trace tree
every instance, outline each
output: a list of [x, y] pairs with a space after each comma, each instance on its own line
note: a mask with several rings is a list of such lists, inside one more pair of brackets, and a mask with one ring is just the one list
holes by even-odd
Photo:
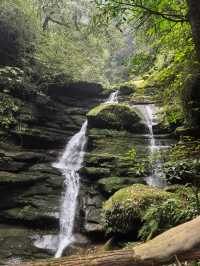
[[200, 62], [200, 1], [196, 0], [187, 0], [189, 8], [189, 20], [191, 25], [193, 37], [196, 47], [197, 55]]
[[10, 0], [6, 1], [2, 0], [0, 4], [0, 65], [22, 66], [23, 65], [32, 58], [34, 53], [36, 49], [37, 37], [37, 24], [34, 19], [34, 15], [31, 15], [35, 12], [30, 7], [30, 1], [27, 1], [26, 6], [28, 10], [29, 7], [30, 11], [24, 12], [22, 4], [20, 0], [14, 3]]
[[88, 266], [134, 266], [156, 266], [165, 265], [169, 264], [173, 262], [200, 259], [200, 251], [199, 247], [200, 241], [200, 232], [198, 229], [200, 225], [200, 216], [193, 220], [173, 228], [169, 230], [149, 241], [143, 244], [136, 246], [131, 249], [127, 250], [121, 250], [109, 252], [99, 253], [87, 256], [75, 256], [38, 262], [33, 262], [21, 264], [21, 266]]
[[102, 14], [107, 16], [107, 18], [111, 17], [116, 19], [119, 23], [123, 22], [129, 22], [133, 20], [136, 27], [149, 23], [150, 24], [154, 23], [158, 29], [159, 28], [160, 22], [164, 20], [175, 23], [190, 23], [192, 30], [193, 37], [196, 47], [198, 58], [200, 61], [200, 2], [196, 0], [185, 0], [181, 1], [177, 0], [155, 0], [157, 1], [150, 0], [146, 1], [142, 0], [106, 0], [108, 1], [96, 0], [97, 4], [101, 10]]

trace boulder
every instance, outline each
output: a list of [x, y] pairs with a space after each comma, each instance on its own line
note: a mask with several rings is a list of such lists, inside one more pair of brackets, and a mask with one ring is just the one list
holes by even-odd
[[172, 193], [168, 192], [155, 188], [139, 184], [133, 185], [126, 188], [121, 189], [118, 191], [104, 203], [102, 214], [103, 218], [102, 222], [105, 230], [109, 233], [114, 234], [123, 234], [125, 235], [133, 232], [133, 236], [137, 236], [138, 229], [142, 226], [142, 222], [143, 216], [146, 210], [153, 204], [157, 204], [167, 200], [171, 197]]
[[148, 130], [146, 126], [142, 121], [142, 120], [137, 113], [134, 108], [130, 108], [129, 106], [121, 104], [101, 104], [90, 111], [87, 115], [89, 128], [98, 128], [102, 129], [103, 128], [121, 130], [125, 130], [134, 133], [143, 133], [148, 132]]

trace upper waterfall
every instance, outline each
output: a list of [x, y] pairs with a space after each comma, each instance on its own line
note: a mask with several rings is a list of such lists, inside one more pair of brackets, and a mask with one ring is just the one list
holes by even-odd
[[166, 186], [165, 174], [164, 173], [162, 169], [162, 161], [160, 157], [161, 156], [158, 156], [163, 148], [167, 148], [167, 146], [163, 146], [158, 142], [157, 142], [153, 132], [153, 127], [155, 123], [154, 120], [154, 115], [156, 110], [155, 105], [151, 104], [145, 104], [143, 105], [135, 105], [135, 107], [140, 113], [149, 130], [150, 140], [149, 146], [150, 154], [151, 157], [159, 157], [154, 160], [154, 161], [152, 165], [152, 174], [146, 178], [146, 181], [148, 185], [158, 187], [162, 187]]

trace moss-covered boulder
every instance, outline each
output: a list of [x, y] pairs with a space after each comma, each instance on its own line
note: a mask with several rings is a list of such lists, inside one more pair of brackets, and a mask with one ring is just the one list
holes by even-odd
[[89, 126], [91, 128], [103, 128], [121, 130], [126, 130], [135, 133], [143, 133], [148, 132], [148, 130], [138, 114], [135, 109], [123, 104], [102, 104], [92, 109], [87, 115]]
[[173, 194], [159, 189], [140, 184], [136, 184], [138, 185], [133, 185], [122, 189], [118, 191], [104, 203], [102, 214], [102, 219], [103, 225], [107, 233], [118, 234], [127, 234], [131, 232], [137, 234], [138, 230], [142, 225], [142, 220], [146, 210], [154, 204], [159, 204], [165, 201], [173, 196]]

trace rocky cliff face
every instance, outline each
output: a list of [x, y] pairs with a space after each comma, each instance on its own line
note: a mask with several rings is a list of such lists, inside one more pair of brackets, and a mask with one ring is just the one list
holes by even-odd
[[1, 98], [13, 99], [20, 110], [15, 114], [16, 124], [8, 129], [2, 128], [1, 132], [0, 153], [0, 191], [1, 195], [0, 210], [0, 258], [5, 259], [23, 257], [23, 258], [40, 257], [46, 256], [44, 252], [33, 246], [33, 242], [35, 235], [41, 233], [46, 234], [58, 231], [58, 224], [60, 201], [61, 195], [63, 188], [63, 178], [61, 174], [50, 165], [59, 157], [59, 152], [63, 149], [69, 138], [79, 130], [87, 112], [101, 101], [102, 95], [102, 89], [100, 85], [81, 82], [66, 85], [50, 86], [45, 93], [35, 93], [35, 91], [24, 88], [14, 88], [8, 91], [3, 89], [1, 92]]
[[[77, 242], [84, 245], [90, 241], [99, 241], [105, 237], [101, 223], [101, 211], [103, 202], [120, 189], [133, 184], [145, 184], [146, 177], [150, 175], [152, 169], [149, 163], [149, 143], [148, 128], [135, 108], [129, 107], [129, 94], [133, 95], [134, 91], [125, 89], [121, 91], [119, 96], [120, 104], [108, 105], [101, 104], [105, 98], [100, 85], [82, 82], [67, 84], [53, 84], [40, 94], [34, 90], [15, 88], [8, 91], [2, 91], [0, 96], [14, 99], [18, 107], [14, 117], [16, 122], [8, 129], [1, 129], [0, 159], [0, 190], [1, 194], [0, 211], [0, 258], [8, 260], [43, 258], [54, 255], [47, 247], [38, 248], [33, 244], [36, 239], [41, 238], [45, 235], [52, 245], [54, 240], [53, 236], [57, 235], [59, 228], [59, 217], [60, 201], [63, 190], [63, 177], [51, 164], [55, 162], [69, 140], [80, 128], [84, 120], [88, 118], [88, 140], [83, 167], [80, 169], [81, 183], [75, 228], [75, 232], [87, 236], [87, 241], [79, 235]], [[158, 126], [157, 133], [161, 132]], [[67, 252], [75, 251], [68, 249]]]
[[[147, 177], [151, 176], [152, 172], [150, 160], [150, 148], [151, 138], [149, 130], [143, 119], [138, 112], [138, 108], [129, 106], [129, 94], [133, 95], [134, 91], [129, 91], [125, 94], [119, 91], [119, 104], [100, 105], [91, 110], [87, 115], [88, 121], [88, 143], [85, 158], [84, 167], [80, 170], [82, 186], [79, 198], [80, 214], [79, 220], [81, 232], [87, 235], [93, 239], [101, 239], [104, 235], [101, 220], [101, 211], [103, 202], [120, 189], [135, 184], [146, 184]], [[174, 139], [169, 139], [170, 135], [166, 133], [160, 125], [156, 123], [155, 128], [157, 133], [155, 143], [159, 143], [164, 146], [173, 143]], [[142, 102], [137, 102], [137, 104], [145, 104]]]

